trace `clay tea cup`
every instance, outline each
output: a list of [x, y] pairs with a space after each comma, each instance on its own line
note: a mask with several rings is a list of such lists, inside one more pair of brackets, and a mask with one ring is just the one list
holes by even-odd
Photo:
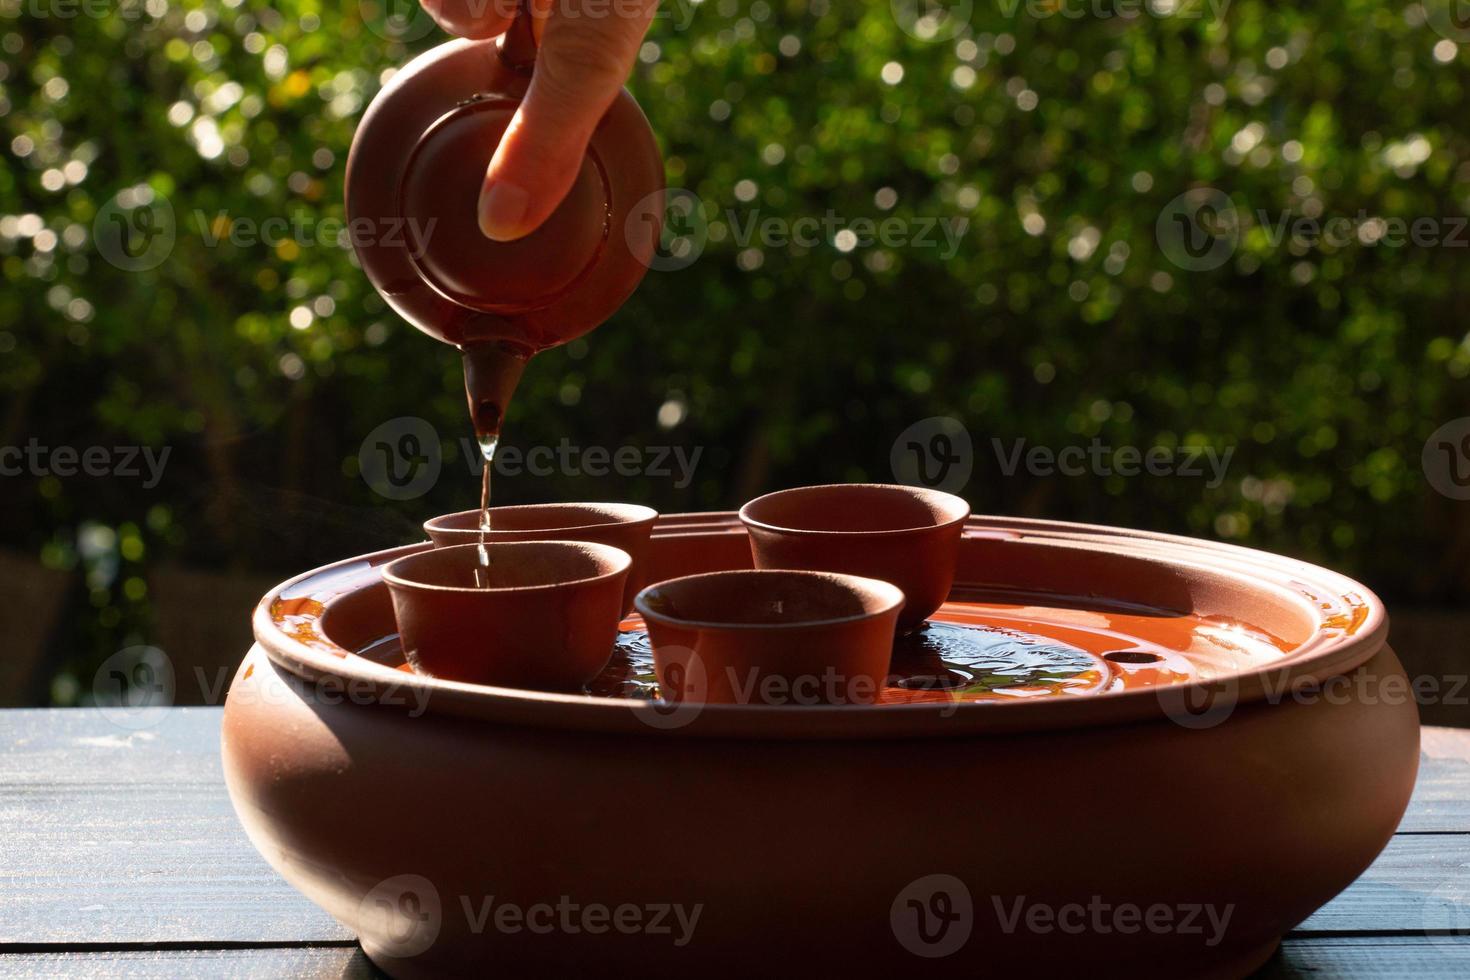
[[478, 545], [459, 545], [415, 553], [389, 563], [381, 573], [390, 593], [405, 657], [416, 672], [455, 681], [538, 690], [579, 690], [605, 667], [611, 656], [621, 614], [622, 593], [631, 562], [628, 553], [608, 545], [576, 541], [488, 542], [489, 567], [482, 566]]
[[[645, 557], [652, 528], [658, 516], [654, 509], [642, 505], [615, 503], [550, 503], [490, 508], [491, 530], [485, 533], [486, 542], [549, 540], [581, 541], [609, 545], [627, 552], [633, 561], [625, 585], [622, 609], [624, 615], [631, 611], [634, 597], [646, 583]], [[481, 511], [477, 509], [431, 518], [423, 526], [437, 548], [476, 542], [480, 540]]]
[[880, 579], [898, 585], [907, 600], [897, 625], [905, 631], [915, 628], [936, 611], [947, 598], [954, 579], [961, 538], [971, 508], [963, 498], [935, 490], [898, 485], [846, 484], [795, 488], [771, 493], [746, 503], [738, 513], [749, 534], [756, 569], [802, 569], [835, 572]]
[[822, 572], [777, 570], [732, 570], [693, 575], [654, 584], [638, 594], [634, 604], [648, 627], [660, 692], [668, 700], [739, 704], [868, 704], [877, 699], [886, 678], [903, 594], [895, 585], [875, 579]]

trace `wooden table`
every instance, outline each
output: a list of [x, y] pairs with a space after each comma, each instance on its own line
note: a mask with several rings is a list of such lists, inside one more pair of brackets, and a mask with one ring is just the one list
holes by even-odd
[[[58, 975], [285, 977], [377, 975], [347, 930], [294, 891], [255, 853], [237, 822], [223, 786], [219, 756], [219, 708], [173, 709], [153, 728], [129, 733], [96, 709], [0, 710], [0, 963], [0, 977]], [[1417, 791], [1399, 832], [1369, 872], [1285, 939], [1281, 952], [1259, 976], [1470, 977], [1470, 731], [1427, 728]]]

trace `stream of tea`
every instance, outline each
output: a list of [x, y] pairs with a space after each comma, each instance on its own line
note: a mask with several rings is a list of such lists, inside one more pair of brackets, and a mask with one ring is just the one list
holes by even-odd
[[489, 588], [491, 559], [486, 535], [492, 530], [491, 496], [494, 461], [508, 404], [532, 351], [501, 340], [464, 346], [463, 353], [465, 388], [469, 412], [483, 460], [478, 546], [479, 564], [475, 571], [476, 587]]
[[489, 570], [491, 564], [486, 538], [487, 532], [492, 531], [492, 523], [490, 507], [491, 499], [491, 486], [495, 453], [499, 440], [499, 434], [478, 435], [477, 439], [483, 459], [478, 548], [479, 566], [475, 573], [476, 585], [481, 588], [490, 588]]

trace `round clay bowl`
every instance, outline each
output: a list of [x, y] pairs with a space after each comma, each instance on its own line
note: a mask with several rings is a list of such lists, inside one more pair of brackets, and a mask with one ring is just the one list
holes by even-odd
[[[993, 703], [932, 702], [859, 706], [665, 703], [465, 684], [416, 674], [361, 653], [395, 630], [383, 564], [428, 549], [428, 544], [355, 558], [293, 578], [267, 595], [255, 615], [256, 642], [233, 679], [223, 717], [223, 769], [236, 812], [257, 848], [297, 889], [356, 932], [372, 961], [395, 977], [480, 976], [486, 963], [523, 975], [648, 972], [718, 976], [771, 971], [866, 975], [1004, 976], [1241, 977], [1265, 962], [1283, 935], [1351, 883], [1385, 847], [1414, 787], [1418, 753], [1417, 705], [1392, 650], [1383, 604], [1358, 582], [1290, 558], [1175, 536], [1046, 521], [975, 517], [966, 522], [952, 593], [1004, 609], [1055, 609], [1057, 618], [1107, 631], [1120, 618], [1187, 646], [1227, 648], [1252, 629], [1279, 639], [1277, 656], [1189, 683]], [[655, 525], [647, 561], [652, 579], [750, 567], [750, 547], [734, 514], [665, 516]], [[1164, 906], [1178, 924], [1190, 906], [1232, 910], [1225, 930], [1036, 930], [1025, 925], [1032, 907], [1087, 909], [1096, 899], [1112, 908]], [[580, 908], [663, 907], [662, 929], [511, 931], [492, 926], [499, 906], [554, 908], [564, 895]], [[687, 937], [671, 909], [700, 912]], [[937, 930], [939, 913], [954, 913], [951, 931]]]
[[428, 676], [463, 682], [511, 686], [535, 690], [578, 690], [608, 663], [620, 615], [623, 589], [631, 559], [624, 551], [605, 545], [571, 541], [487, 543], [489, 568], [482, 567], [478, 545], [461, 545], [417, 553], [396, 560], [383, 569], [405, 655], [415, 671]]
[[869, 484], [851, 484], [804, 487], [775, 492], [750, 501], [738, 512], [750, 535], [756, 568], [830, 571], [883, 579], [900, 587], [907, 600], [899, 619], [900, 630], [916, 627], [936, 611], [950, 593], [965, 520], [969, 517], [970, 507], [961, 497], [925, 488]]
[[[491, 508], [491, 530], [485, 533], [486, 542], [549, 540], [582, 541], [609, 545], [627, 552], [632, 561], [625, 586], [623, 610], [625, 614], [632, 609], [633, 599], [646, 583], [644, 560], [650, 533], [658, 516], [657, 511], [641, 505], [612, 503], [552, 503]], [[480, 541], [481, 511], [477, 509], [432, 518], [424, 524], [424, 529], [437, 548]]]
[[735, 570], [677, 578], [651, 586], [639, 594], [635, 604], [648, 629], [661, 690], [672, 700], [742, 704], [869, 704], [875, 701], [888, 670], [897, 619], [904, 597], [897, 587], [879, 580], [820, 572]]

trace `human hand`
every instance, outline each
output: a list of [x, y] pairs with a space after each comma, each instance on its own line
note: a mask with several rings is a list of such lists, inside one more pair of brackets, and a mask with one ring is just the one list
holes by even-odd
[[484, 39], [502, 35], [511, 24], [522, 2], [532, 3], [533, 28], [540, 47], [530, 87], [488, 167], [478, 204], [478, 224], [487, 237], [500, 241], [514, 240], [535, 231], [561, 203], [579, 170], [591, 134], [627, 78], [659, 0], [422, 0], [423, 7], [445, 31], [467, 38]]

